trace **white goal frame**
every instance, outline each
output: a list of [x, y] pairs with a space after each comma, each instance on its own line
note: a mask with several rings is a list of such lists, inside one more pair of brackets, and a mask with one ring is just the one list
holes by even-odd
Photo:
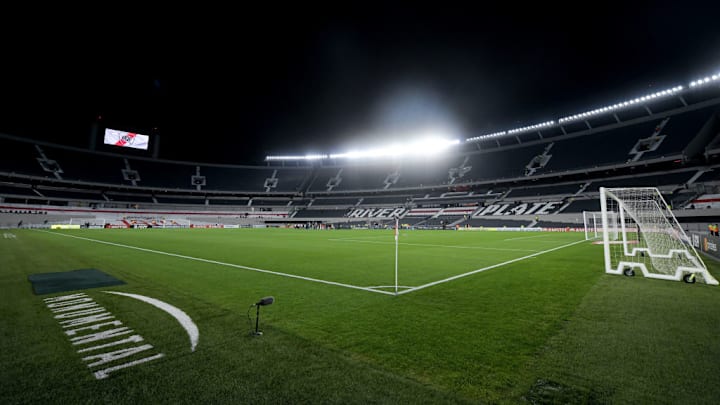
[[[585, 236], [585, 240], [594, 240], [602, 238], [603, 229], [602, 222], [602, 211], [583, 211], [583, 217]], [[609, 224], [610, 240], [617, 240], [619, 235], [619, 219], [617, 215], [609, 215]]]
[[[653, 187], [639, 188], [610, 188], [600, 187], [600, 200], [601, 204], [605, 269], [607, 274], [623, 274], [627, 270], [638, 269], [643, 272], [644, 277], [680, 281], [687, 275], [700, 275], [707, 284], [718, 285], [718, 281], [709, 273], [706, 266], [693, 246], [658, 189]], [[653, 213], [658, 223], [645, 223], [631, 205], [616, 194], [622, 195], [631, 192], [643, 193], [652, 198]], [[618, 241], [611, 241], [610, 228], [611, 212], [619, 216], [620, 232]], [[671, 260], [675, 258], [685, 263], [669, 271], [665, 268], [664, 272], [653, 263], [666, 263], [662, 259]], [[662, 235], [663, 242], [671, 242], [672, 246], [666, 251], [657, 251], [660, 244], [653, 244], [653, 237], [648, 238], [647, 235]], [[617, 211], [608, 211], [608, 199], [614, 200], [617, 204]], [[646, 235], [641, 238], [646, 242], [646, 246], [641, 245], [630, 247], [636, 241], [640, 241], [640, 234]], [[627, 235], [632, 232], [637, 232], [637, 238], [631, 238]], [[611, 255], [611, 244], [613, 250], [614, 256]], [[675, 266], [671, 262], [669, 267]], [[645, 199], [645, 203], [651, 200]], [[622, 250], [618, 250], [621, 244]]]
[[602, 212], [590, 211], [583, 211], [583, 217], [585, 236], [585, 240], [590, 240], [599, 238], [601, 235], [598, 233], [601, 232], [601, 226], [598, 226], [598, 219], [602, 224]]
[[106, 223], [106, 219], [104, 218], [100, 218], [94, 217], [92, 218], [70, 218], [69, 223], [71, 225], [76, 225], [78, 224], [82, 226], [86, 223], [89, 223], [93, 225], [93, 226], [97, 226], [104, 227]]

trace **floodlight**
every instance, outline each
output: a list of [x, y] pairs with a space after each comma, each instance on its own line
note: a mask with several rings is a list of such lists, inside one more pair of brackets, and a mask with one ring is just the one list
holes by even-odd
[[720, 80], [720, 74], [713, 74], [713, 75], [698, 79], [690, 83], [690, 87], [695, 87], [704, 85], [708, 83], [713, 82]]
[[450, 140], [438, 137], [430, 136], [405, 144], [397, 143], [391, 144], [385, 147], [356, 151], [351, 151], [343, 153], [330, 154], [329, 158], [333, 159], [344, 158], [351, 159], [408, 156], [426, 156], [440, 153], [455, 145], [459, 144], [460, 140]]
[[501, 132], [496, 132], [494, 133], [477, 136], [470, 138], [466, 139], [466, 142], [470, 142], [494, 137], [506, 135], [508, 133], [505, 131], [499, 131]]
[[300, 155], [270, 156], [266, 156], [266, 161], [293, 160], [319, 160], [328, 158], [328, 155], [318, 154], [311, 154], [307, 155]]
[[[562, 124], [569, 121], [572, 121], [592, 115], [595, 115], [604, 112], [612, 111], [622, 107], [639, 103], [674, 94], [684, 89], [683, 86], [675, 86], [675, 87], [649, 94], [626, 101], [603, 107], [582, 113], [561, 118], [558, 122]], [[692, 82], [691, 87], [695, 85]]]
[[528, 126], [512, 129], [506, 132], [509, 134], [513, 134], [527, 131], [550, 126], [555, 124], [555, 120], [550, 120], [552, 121], [549, 121], [538, 124]]

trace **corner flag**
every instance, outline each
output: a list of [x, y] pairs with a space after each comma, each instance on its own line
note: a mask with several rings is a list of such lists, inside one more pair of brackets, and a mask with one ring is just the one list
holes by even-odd
[[398, 293], [398, 253], [399, 221], [399, 217], [396, 217], [395, 226], [395, 234], [394, 232], [395, 244], [395, 295], [399, 294]]

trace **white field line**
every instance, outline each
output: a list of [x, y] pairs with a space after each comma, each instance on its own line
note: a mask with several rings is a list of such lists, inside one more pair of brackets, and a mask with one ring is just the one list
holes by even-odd
[[503, 241], [519, 240], [524, 239], [536, 238], [552, 236], [556, 236], [554, 233], [553, 234], [549, 234], [537, 235], [531, 236], [519, 237], [504, 239]]
[[529, 255], [500, 263], [479, 269], [437, 281], [399, 292], [398, 295], [405, 294], [436, 285], [451, 281], [488, 270], [534, 257], [571, 246], [585, 242], [585, 240], [581, 240], [554, 248], [542, 251]]
[[114, 291], [102, 291], [105, 293], [129, 297], [145, 302], [167, 313], [176, 319], [186, 331], [190, 339], [191, 347], [191, 351], [195, 351], [199, 338], [199, 331], [196, 324], [193, 321], [185, 312], [178, 308], [163, 301], [154, 298], [141, 295]]
[[[500, 248], [496, 248], [476, 246], [466, 246], [444, 245], [431, 244], [409, 243], [400, 242], [399, 245], [414, 246], [435, 247], [448, 248], [467, 249], [490, 250], [505, 251], [528, 252], [540, 252], [537, 250], [522, 249]], [[391, 244], [394, 246], [395, 242], [390, 242], [370, 241], [355, 239], [337, 239], [333, 238], [327, 240], [331, 241], [350, 242], [362, 243], [377, 244]]]
[[320, 283], [367, 291], [389, 295], [395, 295], [395, 293], [347, 284], [301, 276], [279, 272], [240, 265], [195, 257], [172, 253], [138, 247], [88, 238], [46, 231], [38, 230], [38, 231], [55, 235], [84, 240], [102, 244], [120, 247], [158, 254], [190, 260], [230, 267], [287, 277]]
[[[369, 236], [357, 236], [350, 238], [334, 238], [334, 240], [346, 240], [365, 239], [371, 239], [388, 238], [392, 238], [394, 234], [390, 233], [385, 233], [385, 234]], [[400, 236], [406, 236], [401, 233], [400, 232]]]

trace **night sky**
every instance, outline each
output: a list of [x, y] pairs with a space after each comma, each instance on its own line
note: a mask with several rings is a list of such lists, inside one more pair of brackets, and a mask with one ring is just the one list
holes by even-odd
[[288, 10], [282, 17], [267, 11], [223, 20], [206, 28], [180, 29], [183, 25], [148, 31], [144, 40], [137, 33], [127, 40], [103, 37], [102, 46], [75, 38], [51, 39], [35, 50], [24, 44], [13, 47], [14, 69], [0, 78], [2, 97], [1, 132], [87, 147], [91, 124], [99, 115], [103, 126], [161, 136], [160, 158], [240, 164], [260, 164], [267, 154], [339, 153], [351, 147], [376, 146], [392, 138], [410, 137], [422, 128], [439, 127], [451, 130], [459, 139], [545, 121], [677, 85], [720, 70], [720, 5], [686, 2], [640, 2], [630, 5], [591, 2], [566, 10], [512, 6], [504, 10], [487, 10], [449, 5], [438, 9], [370, 5], [339, 11]]

